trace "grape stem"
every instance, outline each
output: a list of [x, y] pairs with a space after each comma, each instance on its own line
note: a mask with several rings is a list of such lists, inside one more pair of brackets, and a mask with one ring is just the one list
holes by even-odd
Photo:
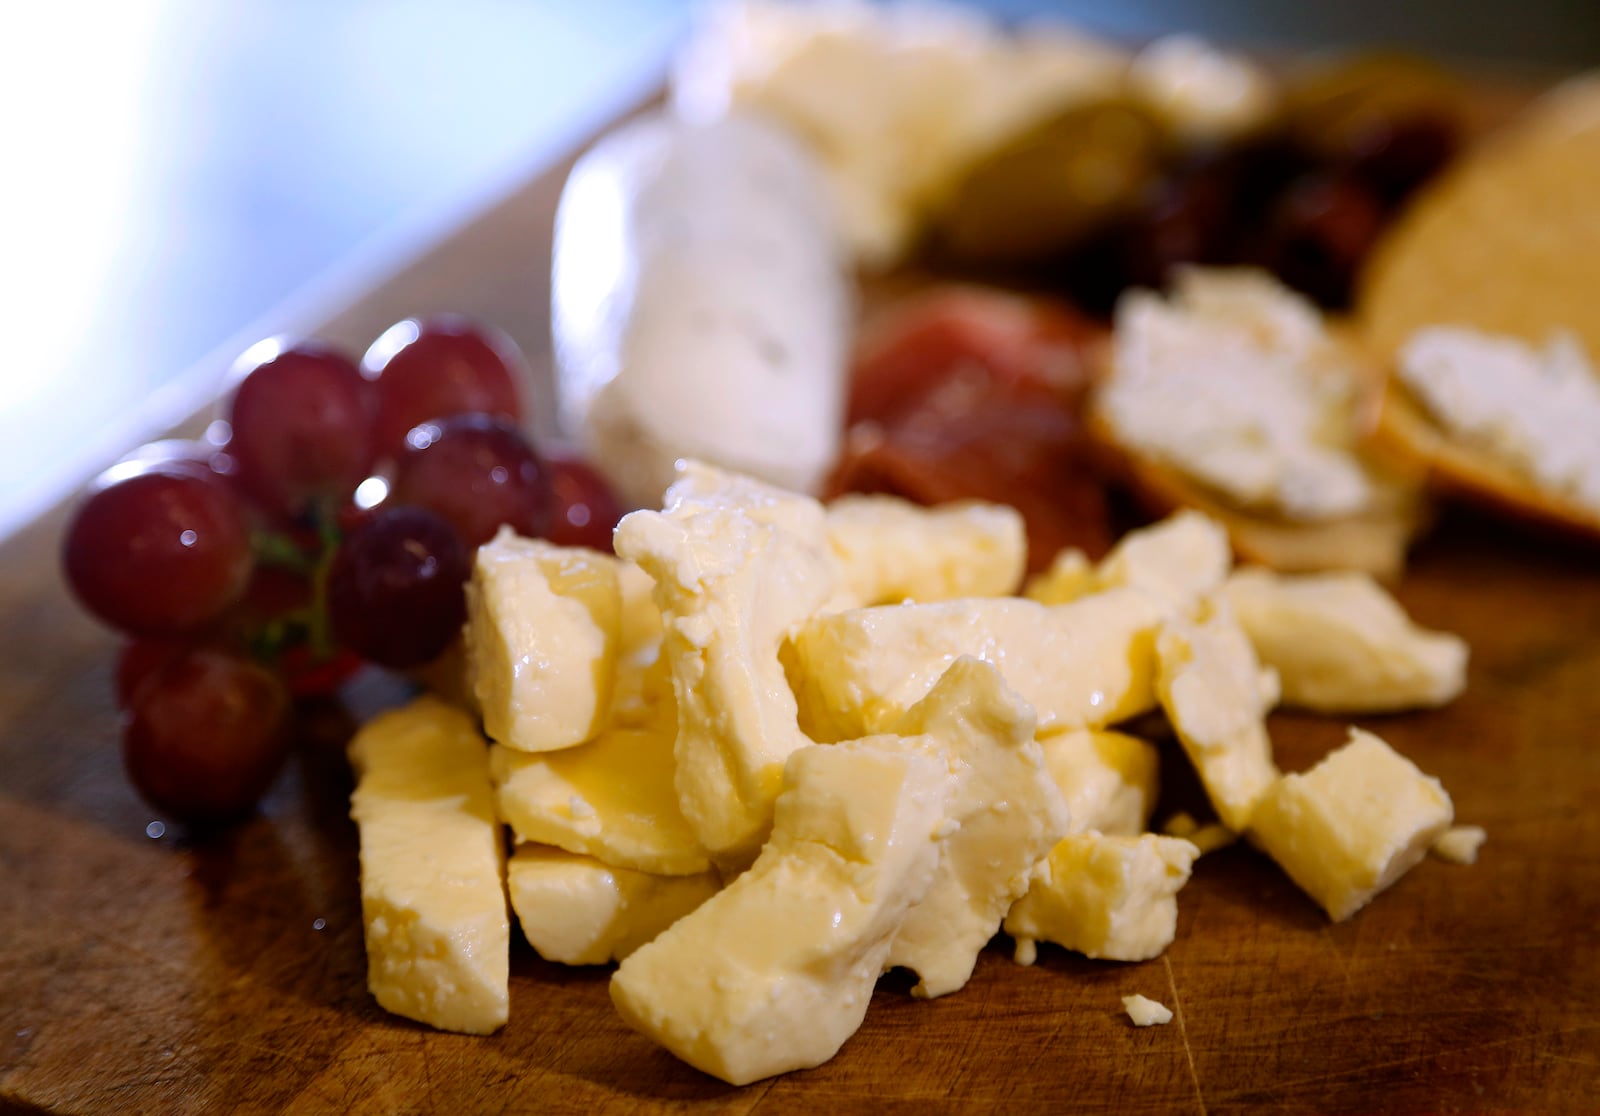
[[[309, 557], [291, 537], [283, 533], [259, 530], [252, 533], [251, 550], [260, 565], [283, 569], [300, 575], [312, 575], [323, 561], [323, 555], [319, 553], [316, 559]], [[323, 537], [324, 551], [326, 548], [326, 531], [318, 530]]]
[[316, 523], [320, 544], [312, 575], [313, 594], [308, 629], [309, 642], [314, 660], [321, 662], [331, 657], [334, 652], [334, 644], [329, 617], [328, 602], [329, 575], [341, 538], [337, 516], [327, 504], [319, 503], [316, 514]]

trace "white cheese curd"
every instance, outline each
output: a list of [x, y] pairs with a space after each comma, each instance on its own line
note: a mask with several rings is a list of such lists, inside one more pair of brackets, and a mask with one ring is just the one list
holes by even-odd
[[1256, 272], [1191, 269], [1183, 273], [1171, 300], [1147, 291], [1131, 291], [1117, 304], [1114, 349], [1115, 372], [1099, 396], [1100, 412], [1126, 446], [1165, 463], [1242, 506], [1304, 521], [1335, 518], [1362, 512], [1374, 501], [1375, 483], [1353, 452], [1353, 380], [1311, 303], [1265, 275]]
[[1436, 326], [1417, 331], [1400, 351], [1397, 368], [1402, 382], [1446, 431], [1489, 454], [1543, 488], [1600, 512], [1600, 378], [1577, 338], [1564, 332], [1553, 336], [1542, 350], [1512, 337], [1489, 335], [1464, 327]]
[[551, 316], [562, 423], [633, 506], [658, 506], [678, 458], [695, 457], [801, 491], [813, 490], [838, 454], [853, 306], [824, 188], [811, 156], [787, 132], [743, 115], [694, 126], [659, 113], [633, 121], [605, 137], [578, 162], [566, 184], [556, 218]]

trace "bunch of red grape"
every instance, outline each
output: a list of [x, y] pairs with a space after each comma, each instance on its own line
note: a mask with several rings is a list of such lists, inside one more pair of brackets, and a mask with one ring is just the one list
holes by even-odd
[[464, 587], [474, 550], [505, 524], [521, 534], [607, 550], [620, 508], [602, 478], [576, 456], [537, 450], [523, 434], [522, 356], [506, 335], [456, 315], [398, 322], [376, 339], [360, 362], [317, 341], [265, 340], [237, 360], [220, 416], [201, 441], [161, 441], [143, 447], [94, 481], [65, 532], [62, 560], [68, 584], [87, 611], [129, 636], [117, 671], [117, 697], [123, 712], [123, 758], [132, 783], [151, 805], [193, 825], [221, 824], [250, 811], [289, 753], [293, 698], [332, 691], [365, 663], [404, 671], [432, 662], [457, 640], [465, 615]]

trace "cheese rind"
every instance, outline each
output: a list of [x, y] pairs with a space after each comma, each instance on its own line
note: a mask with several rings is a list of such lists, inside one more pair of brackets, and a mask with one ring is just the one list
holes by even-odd
[[814, 1066], [830, 1059], [859, 1027], [897, 931], [910, 907], [927, 893], [940, 857], [936, 834], [944, 817], [950, 777], [945, 761], [892, 737], [882, 747], [869, 740], [803, 748], [789, 757], [770, 839], [753, 865], [723, 890], [623, 961], [609, 985], [613, 1001], [629, 1024], [696, 1068], [738, 1086], [786, 1071]]
[[572, 965], [593, 965], [623, 959], [719, 891], [721, 879], [713, 872], [682, 876], [664, 876], [612, 866], [594, 858], [547, 846], [519, 844], [507, 865], [507, 879], [510, 901], [526, 939], [547, 960]]
[[709, 870], [710, 860], [683, 815], [674, 784], [674, 729], [670, 723], [639, 728], [621, 727], [608, 730], [590, 743], [556, 752], [530, 754], [496, 745], [489, 755], [498, 811], [520, 840], [553, 845], [575, 853], [588, 854], [615, 866], [666, 875], [691, 875]]
[[1159, 777], [1159, 757], [1155, 745], [1127, 734], [1101, 730], [1074, 730], [1040, 737], [1039, 742], [1046, 769], [1066, 801], [1070, 815], [1069, 833], [1077, 833], [1092, 829], [1108, 834], [1134, 836], [1144, 831], [1156, 801]]
[[1344, 921], [1420, 861], [1453, 820], [1453, 804], [1438, 780], [1425, 775], [1374, 734], [1351, 728], [1348, 742], [1306, 773], [1283, 776], [1263, 798], [1251, 823], [1251, 837], [1336, 921]]
[[1006, 916], [1004, 929], [1020, 942], [1051, 941], [1092, 958], [1128, 961], [1147, 960], [1160, 954], [1174, 939], [1177, 914], [1176, 894], [1187, 881], [1199, 850], [1187, 840], [1149, 834], [1134, 837], [1110, 836], [1091, 831], [1067, 836], [1050, 851], [1046, 869]]
[[1069, 813], [1034, 740], [1034, 711], [1007, 688], [994, 666], [966, 657], [957, 660], [925, 699], [912, 708], [897, 729], [899, 735], [932, 742], [949, 765], [953, 780], [946, 812], [946, 835], [940, 841], [940, 864], [926, 895], [909, 911], [894, 940], [887, 964], [914, 970], [920, 979], [912, 994], [930, 999], [959, 990], [970, 979], [978, 954], [998, 930], [1006, 911], [1027, 891], [1034, 867], [1068, 829]]
[[504, 526], [494, 539], [478, 549], [467, 590], [468, 616], [466, 639], [472, 685], [488, 734], [503, 745], [534, 752], [572, 747], [595, 737], [605, 725], [611, 701], [621, 628], [621, 602], [617, 562], [610, 555], [519, 537]]
[[362, 903], [370, 991], [385, 1010], [446, 1030], [486, 1035], [505, 1023], [508, 1015], [509, 937], [500, 828], [494, 816], [486, 744], [468, 714], [426, 695], [368, 722], [351, 741], [348, 752], [358, 780], [351, 796], [351, 815], [359, 829]]
[[665, 625], [662, 653], [671, 674], [677, 709], [675, 788], [683, 814], [702, 845], [718, 863], [737, 869], [751, 862], [769, 831], [786, 758], [810, 742], [796, 724], [796, 703], [779, 660], [779, 649], [794, 627], [814, 614], [832, 596], [835, 580], [825, 545], [823, 511], [815, 500], [690, 465], [668, 493], [668, 507], [663, 512], [635, 512], [625, 517], [614, 534], [618, 554], [638, 563], [655, 581], [654, 595]]
[[845, 495], [827, 507], [827, 537], [840, 574], [836, 607], [860, 607], [911, 600], [927, 602], [969, 597], [1006, 596], [1017, 591], [1026, 565], [1027, 543], [1021, 516], [1010, 506], [965, 500], [929, 509], [886, 495]]
[[1158, 667], [1156, 687], [1161, 703], [1223, 824], [1237, 833], [1244, 830], [1257, 803], [1278, 776], [1265, 723], [1266, 710], [1276, 694], [1274, 678], [1266, 685], [1252, 646], [1222, 599], [1210, 599], [1196, 622], [1174, 621], [1163, 630], [1157, 642]]
[[1284, 703], [1324, 713], [1386, 712], [1442, 705], [1464, 690], [1469, 649], [1457, 635], [1420, 629], [1382, 587], [1367, 574], [1348, 572], [1295, 576], [1278, 575], [1261, 568], [1237, 571], [1225, 586], [1225, 595], [1261, 660], [1278, 673]]
[[1046, 606], [1019, 598], [977, 599], [856, 609], [817, 617], [800, 628], [793, 641], [793, 667], [802, 723], [816, 739], [840, 740], [890, 730], [927, 693], [955, 660], [965, 654], [996, 665], [1010, 687], [1036, 710], [1039, 732], [1108, 725], [1153, 707], [1154, 641], [1164, 611], [1157, 602], [1136, 590], [1115, 590], [1066, 605]]

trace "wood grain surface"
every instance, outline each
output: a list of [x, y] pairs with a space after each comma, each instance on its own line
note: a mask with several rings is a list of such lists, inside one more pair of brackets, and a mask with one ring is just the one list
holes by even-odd
[[[931, 1003], [913, 1000], [899, 975], [884, 978], [861, 1030], [828, 1065], [737, 1090], [696, 1073], [627, 1029], [608, 1003], [606, 969], [562, 969], [513, 944], [510, 1025], [488, 1039], [442, 1034], [383, 1013], [367, 995], [348, 774], [340, 752], [352, 715], [337, 705], [308, 710], [300, 749], [255, 819], [221, 838], [193, 844], [172, 827], [162, 836], [121, 774], [112, 686], [116, 641], [75, 609], [56, 575], [61, 511], [0, 546], [0, 1109], [75, 1112], [457, 1112], [858, 1111], [1315, 1112], [1596, 1111], [1600, 1097], [1600, 558], [1456, 514], [1419, 548], [1399, 596], [1420, 622], [1460, 632], [1474, 648], [1467, 694], [1440, 712], [1360, 719], [1447, 786], [1461, 822], [1483, 825], [1490, 835], [1474, 867], [1428, 860], [1347, 924], [1334, 925], [1267, 860], [1241, 845], [1202, 858], [1181, 897], [1177, 941], [1161, 959], [1138, 965], [1090, 962], [1048, 946], [1033, 969], [1013, 965], [1003, 938], [987, 949], [965, 990]], [[360, 345], [405, 312], [453, 308], [511, 328], [548, 376], [547, 267], [551, 212], [564, 168], [559, 166], [320, 325], [324, 336]], [[1299, 771], [1343, 740], [1343, 721], [1274, 715], [1270, 726], [1281, 765]], [[1169, 1026], [1135, 1029], [1119, 1000], [1138, 991], [1175, 1009]], [[1196, 791], [1172, 752], [1167, 803], [1189, 803]], [[393, 686], [372, 681], [349, 695], [356, 712], [393, 697]]]

